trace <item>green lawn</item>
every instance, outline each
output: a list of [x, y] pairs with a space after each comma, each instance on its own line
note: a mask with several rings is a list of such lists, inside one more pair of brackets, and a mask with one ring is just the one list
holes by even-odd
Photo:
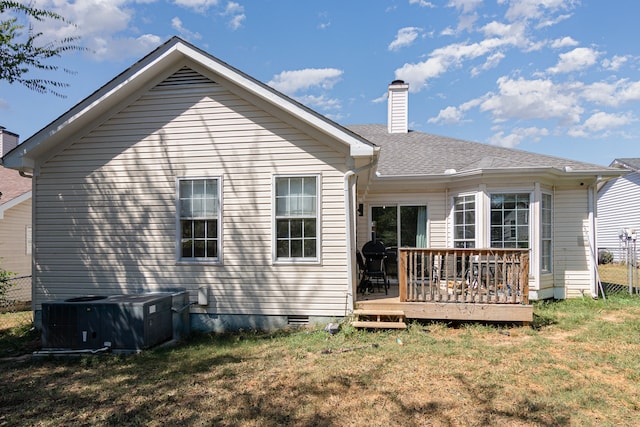
[[179, 347], [151, 350], [135, 356], [106, 356], [69, 359], [3, 359], [0, 365], [0, 425], [98, 425], [345, 426], [434, 425], [439, 426], [510, 425], [523, 426], [588, 425], [601, 426], [640, 425], [640, 298], [611, 294], [606, 301], [587, 298], [536, 304], [533, 326], [449, 325], [442, 323], [411, 324], [407, 331], [363, 332], [346, 326], [334, 337], [321, 330], [280, 332], [273, 334], [198, 335]]

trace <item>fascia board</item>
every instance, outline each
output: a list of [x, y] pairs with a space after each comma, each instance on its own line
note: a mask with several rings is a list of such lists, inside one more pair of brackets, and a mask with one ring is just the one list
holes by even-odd
[[17, 197], [16, 197], [9, 201], [1, 205], [0, 206], [0, 220], [4, 218], [4, 212], [16, 206], [25, 201], [30, 199], [32, 196], [32, 191], [29, 191]]
[[478, 169], [467, 171], [448, 174], [410, 175], [383, 175], [376, 173], [377, 179], [392, 180], [403, 180], [420, 179], [440, 181], [454, 181], [458, 178], [462, 179], [482, 176], [485, 177], [518, 176], [528, 175], [535, 176], [554, 176], [558, 178], [572, 178], [570, 179], [597, 177], [606, 178], [614, 178], [625, 174], [626, 173], [604, 168], [600, 170], [564, 170], [553, 168], [520, 168], [498, 169]]

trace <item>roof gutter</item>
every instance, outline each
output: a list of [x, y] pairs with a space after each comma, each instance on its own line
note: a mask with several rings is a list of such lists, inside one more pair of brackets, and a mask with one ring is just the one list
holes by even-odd
[[440, 180], [446, 182], [461, 178], [477, 177], [483, 175], [507, 175], [509, 174], [521, 176], [528, 173], [533, 174], [541, 174], [545, 173], [563, 177], [569, 177], [592, 176], [598, 178], [599, 180], [616, 178], [624, 173], [606, 168], [599, 170], [575, 170], [568, 168], [561, 169], [552, 167], [548, 168], [513, 168], [491, 169], [477, 169], [461, 172], [457, 172], [453, 169], [449, 169], [450, 173], [428, 174], [398, 175], [383, 175], [376, 171], [376, 177], [380, 179], [391, 180], [424, 179]]

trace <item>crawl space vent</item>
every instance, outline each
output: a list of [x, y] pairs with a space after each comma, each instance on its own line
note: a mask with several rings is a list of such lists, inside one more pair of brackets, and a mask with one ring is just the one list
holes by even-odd
[[309, 322], [309, 317], [307, 316], [288, 316], [287, 321], [288, 319], [288, 326], [297, 327], [301, 327], [308, 326]]

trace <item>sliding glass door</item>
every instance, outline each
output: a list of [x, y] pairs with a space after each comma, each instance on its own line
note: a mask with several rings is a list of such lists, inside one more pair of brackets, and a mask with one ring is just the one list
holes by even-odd
[[387, 266], [389, 275], [396, 275], [397, 269], [397, 247], [404, 247], [427, 248], [427, 210], [425, 205], [385, 205], [383, 206], [372, 206], [371, 211], [372, 229], [376, 234], [376, 238], [382, 242], [388, 250]]

